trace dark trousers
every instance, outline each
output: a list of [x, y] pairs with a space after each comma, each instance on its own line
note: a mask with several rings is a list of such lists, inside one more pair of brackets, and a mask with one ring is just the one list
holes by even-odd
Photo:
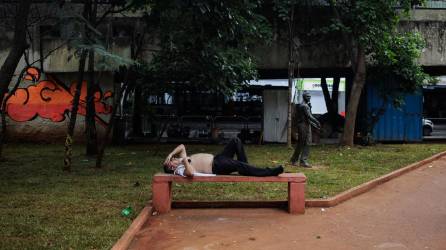
[[302, 123], [297, 125], [298, 133], [298, 138], [293, 155], [292, 154], [291, 161], [293, 163], [297, 163], [299, 160], [299, 163], [304, 164], [308, 164], [307, 160], [308, 160], [309, 151], [310, 135], [310, 131], [311, 133], [310, 127]]
[[[267, 168], [259, 168], [252, 166], [248, 164], [248, 160], [242, 143], [239, 138], [233, 138], [225, 147], [221, 153], [214, 156], [212, 170], [214, 174], [221, 175], [227, 175], [233, 172], [237, 172], [241, 175], [250, 176], [273, 176], [278, 174], [274, 173], [273, 169]], [[237, 160], [233, 159], [236, 154]]]

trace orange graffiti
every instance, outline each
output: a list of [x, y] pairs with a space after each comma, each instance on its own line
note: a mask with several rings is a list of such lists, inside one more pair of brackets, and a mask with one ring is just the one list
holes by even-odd
[[[31, 85], [26, 88], [18, 88], [12, 97], [10, 97], [6, 104], [6, 112], [11, 119], [15, 121], [22, 122], [33, 120], [38, 116], [45, 119], [49, 119], [54, 122], [60, 122], [64, 120], [71, 110], [76, 87], [75, 81], [68, 88], [51, 80], [45, 80], [39, 81], [40, 73], [37, 68], [28, 68], [24, 80], [31, 80], [39, 83]], [[108, 91], [103, 94], [98, 90], [94, 95], [94, 101], [96, 114], [111, 114], [112, 107], [103, 102], [112, 96], [112, 92]], [[86, 116], [86, 101], [87, 91], [85, 80], [82, 84], [78, 114]], [[105, 127], [106, 123], [100, 117], [96, 115], [95, 120]]]
[[26, 69], [26, 74], [23, 79], [31, 81], [36, 82], [40, 79], [40, 72], [37, 68], [33, 67], [31, 67]]

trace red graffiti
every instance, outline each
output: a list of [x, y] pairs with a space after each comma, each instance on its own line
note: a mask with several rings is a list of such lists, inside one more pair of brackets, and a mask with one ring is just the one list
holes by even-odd
[[[27, 75], [23, 78], [26, 80], [32, 80], [38, 83], [24, 88], [18, 88], [12, 97], [10, 97], [6, 104], [6, 112], [11, 119], [15, 121], [22, 122], [33, 120], [38, 116], [42, 118], [49, 119], [54, 122], [59, 122], [63, 121], [71, 110], [76, 87], [75, 81], [68, 88], [51, 80], [46, 80], [38, 81], [40, 77], [40, 72], [35, 68], [28, 68]], [[94, 101], [96, 114], [110, 114], [112, 107], [104, 102], [107, 99], [112, 96], [112, 92], [108, 91], [103, 94], [98, 90], [94, 95]], [[82, 83], [78, 114], [86, 116], [86, 81]], [[98, 115], [94, 118], [104, 127], [106, 124]]]

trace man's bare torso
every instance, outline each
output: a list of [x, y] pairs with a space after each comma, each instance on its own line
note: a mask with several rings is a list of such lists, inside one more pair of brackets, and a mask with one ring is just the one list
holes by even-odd
[[198, 154], [193, 154], [188, 157], [191, 160], [190, 165], [194, 168], [195, 172], [212, 174], [212, 164], [214, 156], [214, 155], [206, 153], [196, 153]]

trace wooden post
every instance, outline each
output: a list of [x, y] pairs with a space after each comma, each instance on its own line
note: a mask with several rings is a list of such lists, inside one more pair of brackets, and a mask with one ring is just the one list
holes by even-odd
[[172, 182], [168, 182], [166, 181], [162, 182], [158, 182], [155, 180], [153, 180], [152, 187], [152, 203], [154, 210], [161, 214], [164, 213], [170, 212], [171, 208], [172, 192], [171, 186]]
[[305, 186], [306, 182], [302, 183], [289, 182], [288, 185], [288, 209], [289, 213], [294, 214], [304, 214], [305, 212]]

